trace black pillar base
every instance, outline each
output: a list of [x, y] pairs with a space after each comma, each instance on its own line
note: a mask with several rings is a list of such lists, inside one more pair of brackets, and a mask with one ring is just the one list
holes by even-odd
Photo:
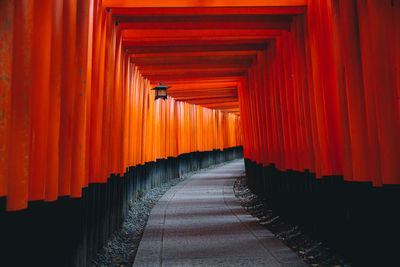
[[162, 159], [133, 167], [128, 167], [123, 177], [111, 175], [107, 183], [90, 184], [87, 188], [83, 189], [81, 198], [75, 198], [63, 197], [54, 202], [45, 202], [41, 201], [31, 202], [26, 210], [14, 212], [5, 212], [6, 197], [0, 198], [0, 266], [88, 266], [91, 260], [103, 246], [114, 232], [121, 227], [129, 207], [129, 203], [142, 195], [147, 191], [181, 175], [231, 159], [242, 157], [242, 147], [204, 152], [195, 152], [181, 155], [176, 158]]
[[263, 166], [245, 158], [247, 178], [249, 188], [260, 197], [266, 200], [269, 207], [288, 222], [298, 225], [306, 232], [314, 238], [321, 241], [347, 258], [356, 266], [400, 266], [400, 259], [397, 255], [400, 248], [400, 185], [393, 186], [373, 187], [371, 183], [365, 182], [345, 182], [342, 176], [328, 176], [321, 179], [316, 179], [315, 175], [307, 171], [301, 172], [288, 170], [284, 171], [277, 170], [274, 165]]

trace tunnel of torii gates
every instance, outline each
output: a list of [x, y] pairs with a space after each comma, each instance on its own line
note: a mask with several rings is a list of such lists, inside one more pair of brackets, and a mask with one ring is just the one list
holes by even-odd
[[[0, 5], [0, 158], [0, 265], [4, 255], [29, 255], [29, 260], [40, 257], [67, 265], [85, 265], [122, 221], [130, 201], [136, 198], [136, 194], [189, 171], [242, 156], [243, 149], [249, 186], [259, 195], [269, 200], [275, 212], [357, 262], [371, 263], [375, 259], [384, 260], [396, 247], [389, 246], [399, 232], [400, 134], [399, 114], [400, 68], [400, 0], [223, 0], [1, 0]], [[155, 100], [152, 88], [161, 81], [170, 87], [167, 100]]]

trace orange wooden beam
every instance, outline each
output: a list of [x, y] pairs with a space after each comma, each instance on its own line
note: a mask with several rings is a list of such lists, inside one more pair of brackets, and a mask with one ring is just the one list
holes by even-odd
[[154, 7], [158, 8], [163, 7], [226, 7], [274, 7], [297, 6], [307, 6], [307, 0], [249, 0], [245, 1], [239, 0], [213, 0], [209, 1], [187, 0], [104, 0], [102, 3], [104, 7], [130, 8], [139, 7]]
[[284, 30], [288, 30], [290, 27], [292, 16], [286, 15], [234, 15], [196, 16], [187, 16], [183, 15], [179, 16], [165, 16], [113, 16], [122, 29], [150, 29], [154, 30], [159, 29], [236, 29], [248, 29], [252, 30], [257, 29]]
[[155, 57], [162, 57], [166, 56], [171, 57], [181, 57], [196, 56], [196, 57], [205, 56], [253, 56], [257, 54], [257, 50], [254, 50], [250, 51], [225, 51], [199, 52], [187, 52], [165, 53], [155, 53], [131, 54], [130, 57], [136, 60], [132, 62], [136, 62], [137, 59], [142, 58], [146, 58], [144, 59]]
[[267, 44], [256, 44], [248, 43], [250, 44], [230, 45], [204, 45], [182, 46], [178, 45], [170, 47], [168, 46], [141, 47], [137, 47], [130, 49], [125, 50], [130, 54], [135, 53], [158, 53], [162, 52], [165, 53], [188, 52], [193, 52], [216, 51], [239, 51], [260, 50], [264, 50], [267, 48]]
[[169, 23], [155, 22], [121, 23], [121, 29], [165, 29], [190, 30], [197, 29], [201, 30], [208, 29], [220, 29], [243, 30], [265, 29], [272, 30], [284, 30], [288, 31], [290, 28], [290, 22], [283, 21], [281, 22], [242, 22], [238, 23], [230, 22], [208, 22], [200, 23], [184, 22], [186, 23], [174, 22]]
[[[206, 104], [213, 105], [211, 104], [218, 105], [222, 105], [225, 103], [237, 102], [238, 101], [237, 97], [234, 96], [216, 97], [209, 96], [205, 98], [198, 98], [194, 97], [190, 98], [184, 97], [174, 97], [174, 99], [187, 102], [203, 105], [201, 104]], [[232, 106], [232, 104], [228, 105], [231, 106]]]
[[247, 71], [247, 67], [238, 68], [240, 67], [232, 68], [226, 68], [210, 67], [208, 68], [186, 68], [188, 69], [182, 68], [167, 69], [145, 70], [141, 70], [141, 74], [145, 76], [150, 75], [176, 75], [185, 76], [186, 74], [190, 75], [191, 74], [214, 73], [214, 74], [221, 73], [239, 72], [243, 72]]
[[178, 92], [178, 93], [169, 92], [167, 93], [175, 98], [195, 99], [205, 99], [224, 98], [237, 98], [238, 96], [237, 92], [235, 91], [218, 92], [218, 93], [206, 91], [207, 92], [199, 93], [193, 93], [189, 92], [185, 93]]
[[189, 97], [194, 96], [198, 97], [210, 95], [215, 96], [224, 94], [225, 95], [229, 95], [237, 97], [237, 89], [235, 88], [222, 88], [220, 89], [195, 89], [175, 90], [170, 89], [168, 90], [168, 94], [172, 95], [187, 96]]
[[204, 72], [206, 73], [188, 73], [184, 75], [177, 74], [175, 75], [143, 75], [147, 78], [152, 81], [163, 81], [167, 82], [170, 80], [177, 80], [188, 79], [186, 80], [195, 79], [196, 81], [200, 78], [207, 78], [205, 79], [214, 78], [223, 78], [228, 77], [240, 79], [241, 77], [245, 76], [246, 73], [240, 72], [218, 73], [210, 72], [212, 73], [208, 73]]
[[[200, 77], [196, 78], [195, 82], [196, 84], [200, 84], [216, 82], [238, 82], [242, 80], [244, 76], [238, 75], [240, 76], [234, 76], [214, 77]], [[193, 80], [192, 78], [178, 77], [170, 77], [169, 81], [167, 82], [171, 85], [182, 85], [193, 84]], [[153, 85], [157, 85], [159, 81], [150, 81]]]
[[123, 39], [123, 45], [126, 46], [141, 44], [141, 42], [146, 42], [143, 44], [150, 44], [158, 42], [158, 45], [162, 44], [167, 41], [173, 41], [182, 43], [190, 41], [192, 42], [211, 41], [225, 41], [248, 40], [267, 40], [274, 39], [277, 35], [261, 35], [251, 36], [252, 35], [245, 36], [205, 36], [183, 37], [156, 37], [126, 38]]
[[141, 72], [142, 74], [147, 73], [166, 73], [194, 71], [204, 71], [211, 70], [215, 69], [220, 71], [225, 69], [226, 70], [233, 71], [231, 70], [238, 71], [243, 71], [247, 70], [247, 66], [239, 65], [230, 65], [226, 64], [222, 65], [209, 65], [205, 64], [201, 65], [194, 64], [194, 65], [159, 65], [154, 65], [138, 66], [138, 68]]
[[222, 45], [245, 44], [266, 44], [269, 40], [274, 38], [263, 39], [257, 38], [258, 39], [252, 38], [254, 39], [236, 39], [220, 40], [216, 39], [204, 40], [180, 39], [182, 40], [170, 39], [165, 39], [162, 41], [125, 41], [123, 44], [126, 49], [135, 49], [136, 47], [140, 47], [144, 46], [148, 47], [163, 46], [171, 46], [180, 45], [178, 46], [191, 45]]
[[251, 15], [255, 14], [272, 15], [292, 15], [303, 14], [305, 10], [305, 6], [258, 6], [256, 7], [199, 7], [195, 8], [173, 7], [165, 8], [139, 7], [131, 8], [127, 7], [123, 8], [113, 7], [112, 9], [112, 13], [118, 15], [145, 16], [158, 16], [167, 14], [172, 15], [222, 15], [220, 14], [229, 15]]
[[211, 89], [193, 90], [175, 91], [168, 90], [168, 94], [173, 95], [171, 94], [182, 96], [190, 96], [195, 95], [193, 96], [211, 95], [215, 95], [226, 94], [233, 95], [237, 96], [237, 93], [236, 88], [234, 89], [223, 89], [219, 90]]
[[184, 66], [193, 65], [201, 66], [202, 65], [220, 65], [243, 66], [250, 66], [253, 60], [253, 56], [234, 56], [236, 55], [225, 56], [170, 56], [167, 54], [163, 57], [139, 58], [132, 58], [132, 62], [136, 65], [140, 67], [148, 66], [161, 67], [165, 67], [172, 65]]
[[206, 104], [203, 106], [210, 107], [216, 106], [229, 108], [230, 107], [238, 107], [239, 103], [239, 101], [237, 100], [235, 101], [228, 101], [219, 103], [217, 102], [213, 103], [211, 102], [208, 104]]
[[199, 29], [195, 30], [191, 29], [134, 29], [121, 29], [121, 35], [124, 40], [131, 38], [131, 39], [149, 37], [153, 38], [160, 37], [170, 38], [177, 37], [207, 37], [216, 36], [220, 37], [233, 36], [277, 36], [281, 35], [282, 31], [281, 30], [261, 29], [223, 29], [217, 28], [215, 29], [209, 29], [205, 30]]
[[237, 82], [233, 81], [230, 81], [226, 82], [220, 82], [204, 83], [184, 84], [177, 84], [172, 87], [167, 91], [182, 90], [193, 90], [214, 89], [218, 90], [219, 89], [236, 89], [237, 87]]

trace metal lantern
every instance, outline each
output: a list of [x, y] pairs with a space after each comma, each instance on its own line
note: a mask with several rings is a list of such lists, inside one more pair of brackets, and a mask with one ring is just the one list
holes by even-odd
[[167, 99], [167, 89], [171, 87], [169, 86], [167, 86], [163, 85], [160, 81], [159, 85], [158, 85], [154, 88], [152, 88], [152, 90], [156, 90], [156, 93], [155, 100], [159, 99], [157, 98], [162, 98], [163, 100]]

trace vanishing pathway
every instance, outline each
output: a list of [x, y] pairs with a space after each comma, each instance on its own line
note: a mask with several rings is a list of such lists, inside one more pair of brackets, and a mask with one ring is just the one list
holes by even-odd
[[220, 167], [196, 174], [186, 180], [171, 188], [159, 201], [153, 209], [150, 216], [136, 256], [134, 266], [283, 266], [288, 267], [307, 266], [298, 256], [280, 241], [268, 230], [263, 227], [241, 207], [233, 192], [233, 186], [235, 179], [244, 173], [244, 160], [236, 160]]

